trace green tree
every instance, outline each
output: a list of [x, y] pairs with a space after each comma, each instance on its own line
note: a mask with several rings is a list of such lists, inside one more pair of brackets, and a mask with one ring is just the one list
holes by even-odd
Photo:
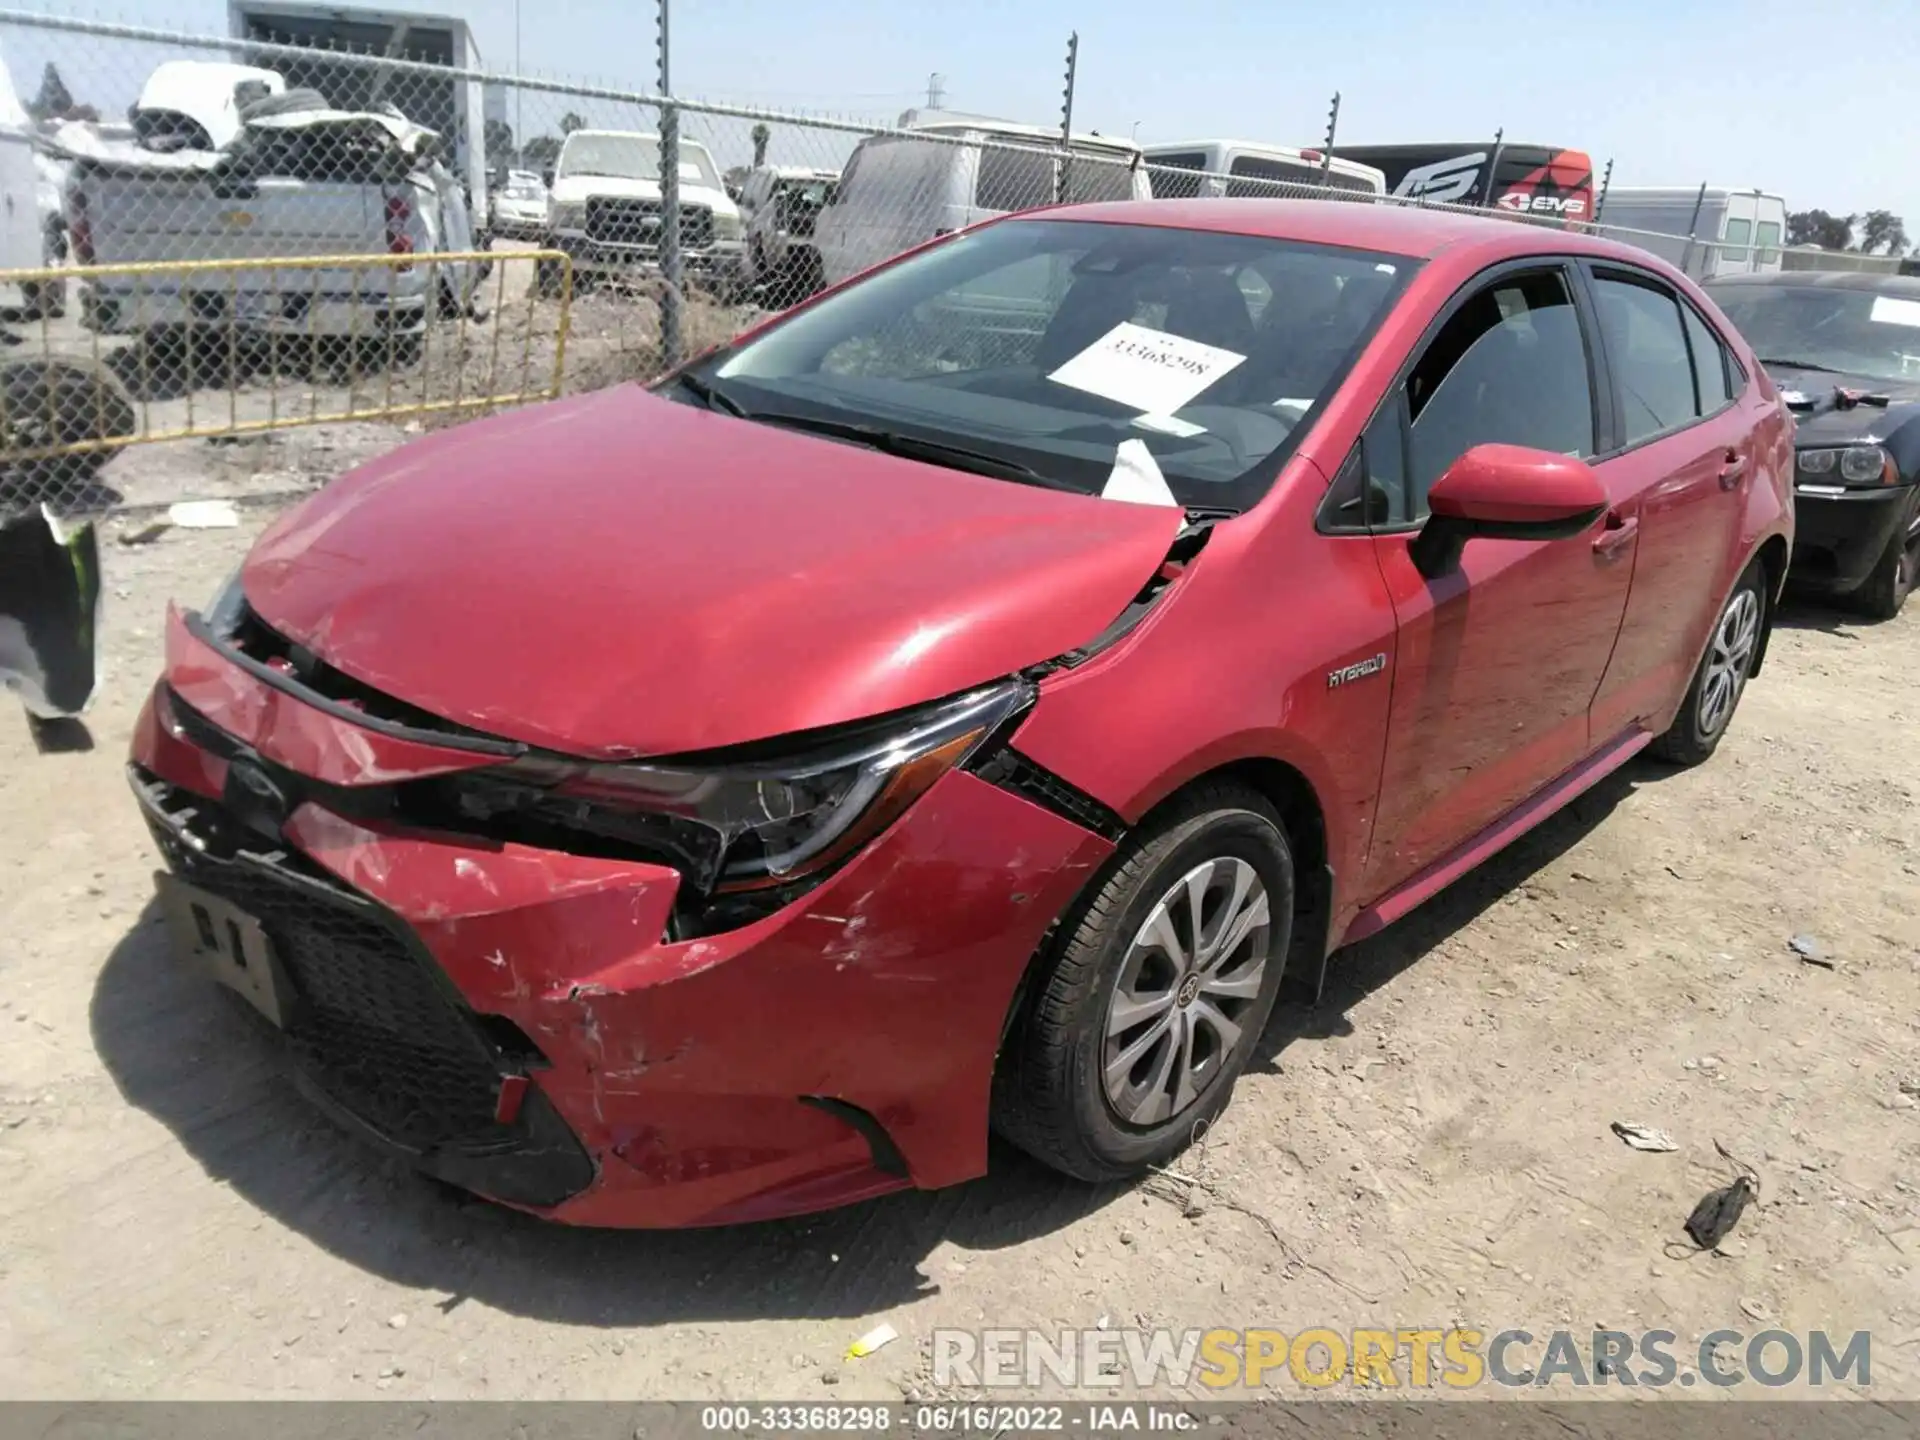
[[1856, 217], [1850, 215], [1836, 216], [1819, 209], [1789, 213], [1787, 224], [1787, 242], [1793, 246], [1813, 245], [1829, 250], [1845, 250], [1851, 248], [1853, 226]]
[[753, 156], [752, 163], [755, 169], [765, 165], [771, 138], [771, 130], [763, 121], [753, 126], [751, 132], [752, 152]]
[[587, 122], [584, 117], [570, 111], [563, 115], [559, 123], [559, 127], [563, 136], [572, 134], [576, 131], [586, 128]]
[[484, 124], [484, 142], [488, 164], [492, 167], [506, 167], [517, 164], [517, 157], [514, 136], [511, 126], [505, 120], [489, 119]]
[[70, 118], [75, 106], [74, 100], [55, 63], [49, 61], [44, 68], [38, 94], [27, 107], [29, 114], [36, 120]]
[[1860, 233], [1857, 248], [1863, 253], [1896, 256], [1905, 254], [1908, 248], [1908, 238], [1901, 218], [1886, 210], [1874, 210], [1866, 213], [1860, 220]]
[[526, 168], [544, 174], [553, 170], [557, 163], [562, 146], [561, 140], [549, 135], [541, 135], [528, 140], [520, 152], [521, 164]]

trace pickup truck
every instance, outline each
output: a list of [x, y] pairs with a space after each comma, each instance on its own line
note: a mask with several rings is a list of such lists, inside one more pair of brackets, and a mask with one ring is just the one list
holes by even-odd
[[152, 265], [154, 270], [87, 275], [81, 296], [82, 323], [103, 334], [203, 329], [367, 340], [411, 355], [434, 315], [473, 311], [477, 267], [453, 262], [347, 267], [237, 267], [195, 274], [165, 268], [186, 261], [247, 261], [343, 256], [421, 256], [472, 250], [474, 242], [461, 184], [438, 159], [438, 136], [392, 111], [349, 112], [330, 109], [314, 92], [294, 90], [255, 101], [240, 112], [238, 133], [224, 148], [155, 150], [119, 142], [71, 142], [64, 202], [71, 255], [76, 266]]

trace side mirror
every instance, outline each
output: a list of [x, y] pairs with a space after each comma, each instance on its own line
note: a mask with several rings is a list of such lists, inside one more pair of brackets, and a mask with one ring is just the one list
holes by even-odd
[[1431, 581], [1457, 568], [1466, 541], [1477, 538], [1553, 541], [1574, 538], [1591, 528], [1606, 511], [1610, 498], [1596, 473], [1585, 461], [1564, 455], [1515, 445], [1482, 444], [1463, 453], [1434, 484], [1428, 494], [1429, 518], [1409, 548], [1416, 569]]

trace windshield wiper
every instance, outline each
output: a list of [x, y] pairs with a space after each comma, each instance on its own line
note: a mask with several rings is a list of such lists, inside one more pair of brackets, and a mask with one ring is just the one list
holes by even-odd
[[1762, 356], [1758, 357], [1763, 365], [1778, 366], [1822, 373], [1842, 373], [1837, 368], [1801, 359]]
[[747, 418], [855, 443], [902, 458], [921, 460], [968, 472], [1083, 495], [1088, 493], [1086, 489], [1044, 474], [1017, 461], [960, 446], [893, 433], [873, 426], [783, 413], [754, 411], [741, 413]]
[[709, 409], [744, 418], [748, 418], [748, 412], [737, 400], [711, 383], [688, 371], [676, 376], [676, 383], [698, 399]]

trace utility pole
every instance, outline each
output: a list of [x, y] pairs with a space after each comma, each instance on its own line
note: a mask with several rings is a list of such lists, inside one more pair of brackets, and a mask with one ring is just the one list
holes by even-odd
[[928, 85], [928, 108], [937, 111], [945, 108], [945, 78], [941, 73], [930, 74]]
[[1072, 129], [1072, 117], [1076, 76], [1078, 39], [1077, 31], [1070, 34], [1067, 52], [1061, 134], [1061, 155], [1055, 167], [1055, 204], [1063, 201], [1068, 191], [1068, 174]]
[[524, 87], [519, 81], [524, 75], [521, 46], [521, 0], [514, 0], [515, 59], [514, 63], [516, 76], [514, 133], [515, 139], [515, 161], [519, 159], [519, 150], [525, 146], [524, 117]]
[[679, 158], [678, 111], [670, 100], [670, 0], [658, 0], [658, 80], [662, 102], [660, 116], [660, 177], [662, 204], [659, 256], [662, 272], [661, 318], [662, 362], [667, 370], [676, 367], [681, 361], [682, 317], [682, 258], [680, 252]]

